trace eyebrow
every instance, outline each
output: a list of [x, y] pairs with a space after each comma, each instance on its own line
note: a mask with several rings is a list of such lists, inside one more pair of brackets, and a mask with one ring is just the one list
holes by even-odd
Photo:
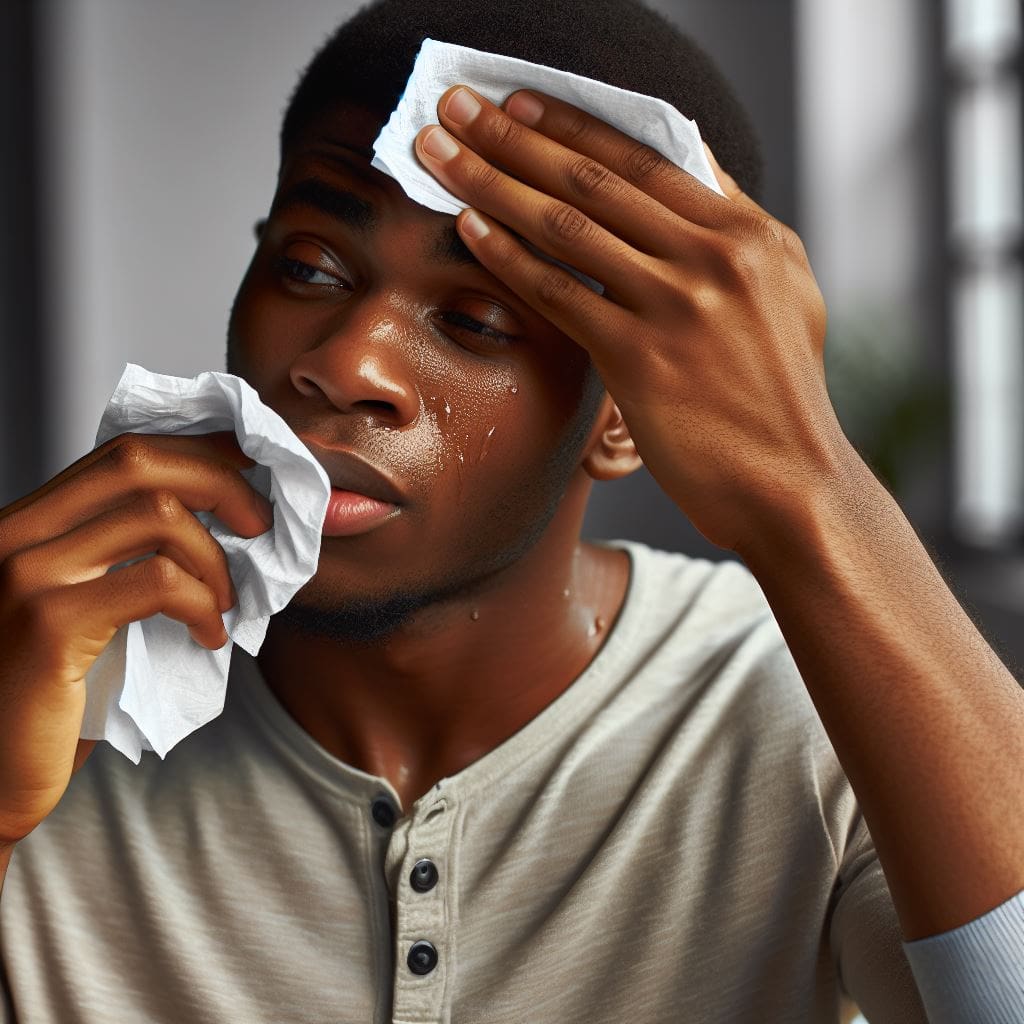
[[277, 198], [273, 209], [278, 212], [297, 206], [310, 207], [355, 230], [364, 233], [373, 229], [378, 218], [372, 205], [349, 191], [331, 185], [321, 179], [310, 177], [296, 182]]
[[[315, 177], [307, 177], [288, 187], [275, 201], [274, 208], [277, 212], [296, 206], [310, 207], [363, 234], [373, 231], [379, 222], [377, 211], [374, 205], [352, 192]], [[483, 266], [459, 235], [452, 222], [440, 227], [423, 252], [423, 258], [431, 262], [456, 266], [469, 265]]]

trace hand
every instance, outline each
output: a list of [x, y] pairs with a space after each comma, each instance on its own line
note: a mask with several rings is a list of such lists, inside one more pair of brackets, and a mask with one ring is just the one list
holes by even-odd
[[[4, 656], [0, 663], [0, 849], [22, 839], [56, 806], [71, 777], [96, 744], [79, 738], [85, 705], [85, 674], [121, 625], [160, 613], [187, 624], [195, 641], [214, 650], [228, 642], [221, 615], [236, 602], [223, 550], [191, 512], [207, 510], [244, 538], [263, 534], [272, 522], [272, 506], [238, 472], [252, 465], [230, 434], [178, 437], [129, 434], [106, 443], [29, 496], [0, 511], [0, 634], [4, 639]], [[147, 555], [153, 556], [110, 572], [112, 566]]]
[[[426, 127], [415, 140], [419, 159], [443, 185], [472, 206], [457, 217], [459, 234], [484, 266], [590, 354], [623, 415], [644, 462], [666, 492], [713, 543], [741, 551], [770, 514], [800, 499], [802, 490], [850, 453], [827, 396], [823, 366], [825, 307], [798, 236], [747, 198], [707, 151], [726, 197], [718, 195], [651, 149], [571, 105], [538, 93], [514, 93], [501, 109], [467, 89], [480, 108], [460, 115], [459, 90], [453, 87], [437, 104], [442, 127]], [[605, 285], [599, 296], [567, 272], [533, 255], [511, 232]], [[445, 159], [431, 153], [431, 140], [448, 141], [453, 152]]]

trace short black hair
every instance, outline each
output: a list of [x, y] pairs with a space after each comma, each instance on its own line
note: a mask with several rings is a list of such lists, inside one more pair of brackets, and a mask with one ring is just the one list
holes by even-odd
[[729, 85], [705, 51], [664, 17], [636, 0], [375, 0], [360, 9], [331, 34], [303, 72], [285, 112], [280, 139], [282, 159], [301, 132], [317, 118], [343, 103], [358, 105], [384, 117], [397, 105], [424, 37], [528, 60], [664, 99], [694, 121], [722, 167], [730, 173], [744, 191], [756, 198], [760, 195], [762, 163], [758, 142], [748, 117]]

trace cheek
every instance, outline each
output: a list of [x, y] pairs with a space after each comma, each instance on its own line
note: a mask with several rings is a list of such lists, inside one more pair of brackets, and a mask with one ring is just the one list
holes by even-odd
[[521, 359], [515, 366], [481, 362], [437, 367], [436, 371], [424, 376], [423, 404], [426, 416], [438, 426], [437, 479], [444, 477], [468, 496], [471, 488], [472, 502], [507, 504], [513, 498], [531, 493], [547, 502], [552, 492], [563, 490], [575, 462], [559, 457], [577, 431], [577, 416], [583, 396], [588, 358], [573, 345], [571, 351], [543, 350], [544, 359]]
[[453, 471], [460, 478], [473, 474], [485, 464], [493, 452], [501, 452], [512, 435], [512, 427], [522, 421], [519, 378], [511, 367], [490, 366], [484, 367], [452, 367], [446, 372], [431, 375], [423, 380], [422, 402], [425, 416], [436, 425], [438, 439], [437, 472]]
[[244, 378], [266, 399], [267, 386], [282, 366], [287, 366], [287, 341], [290, 333], [295, 331], [295, 319], [282, 315], [281, 303], [271, 301], [266, 283], [262, 279], [256, 256], [241, 284], [231, 311], [228, 333], [228, 370]]

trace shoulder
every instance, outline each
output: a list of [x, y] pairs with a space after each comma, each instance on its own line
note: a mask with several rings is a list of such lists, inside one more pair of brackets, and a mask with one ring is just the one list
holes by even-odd
[[635, 570], [622, 621], [629, 630], [633, 676], [620, 695], [650, 730], [661, 734], [658, 743], [687, 786], [698, 772], [708, 784], [713, 775], [720, 800], [735, 803], [747, 799], [762, 805], [765, 815], [781, 806], [817, 807], [815, 815], [837, 850], [847, 846], [857, 817], [856, 802], [768, 602], [752, 573], [737, 561], [714, 562], [651, 549], [639, 544], [616, 542], [629, 552]]

